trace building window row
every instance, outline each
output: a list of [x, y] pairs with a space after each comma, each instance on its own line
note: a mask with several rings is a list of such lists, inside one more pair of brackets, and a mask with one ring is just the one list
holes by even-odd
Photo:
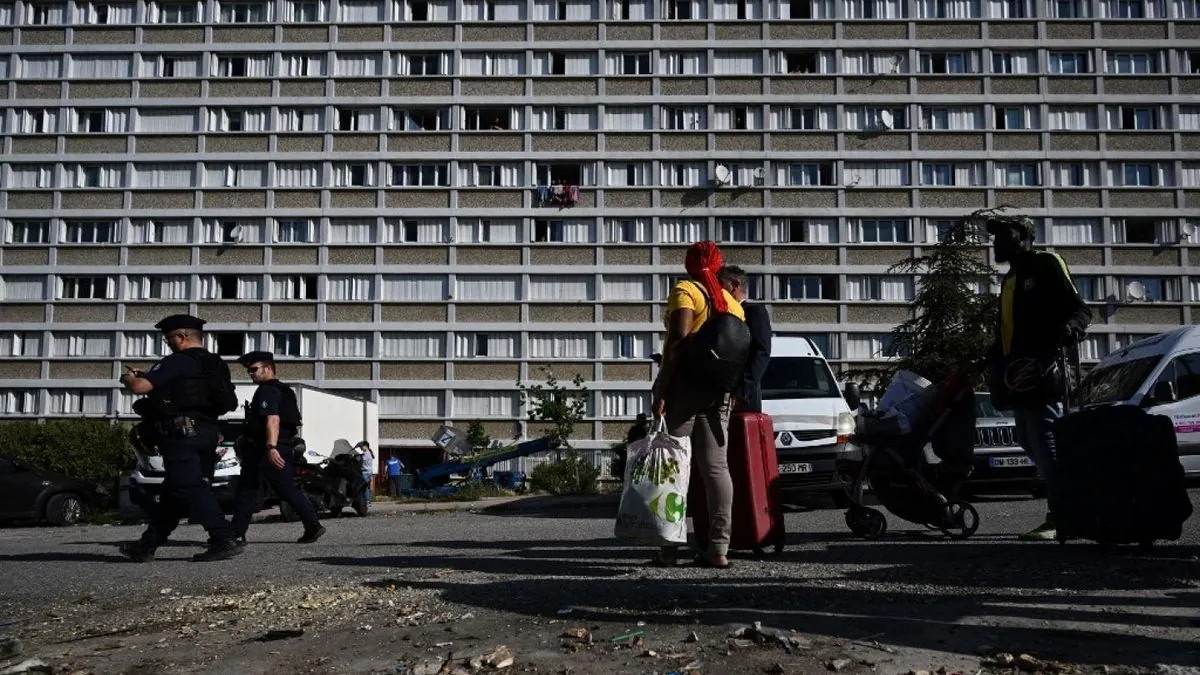
[[912, 8], [906, 0], [712, 0], [568, 0], [418, 0], [220, 0], [213, 3], [165, 0], [138, 3], [116, 0], [112, 2], [24, 2], [0, 4], [0, 19], [7, 25], [69, 25], [195, 24], [212, 21], [219, 24], [292, 23], [366, 23], [389, 22], [514, 21], [671, 20], [852, 19], [872, 20], [966, 18], [1016, 19], [1045, 18], [1075, 19], [1080, 18], [1135, 19], [1162, 18], [1196, 18], [1200, 12], [1195, 0], [952, 0], [917, 0]]
[[[393, 219], [343, 218], [315, 219], [297, 217], [269, 219], [223, 219], [195, 221], [191, 219], [144, 219], [92, 221], [32, 219], [12, 219], [3, 224], [4, 243], [29, 245], [68, 244], [163, 244], [167, 245], [264, 243], [289, 244], [402, 244], [633, 243], [687, 244], [711, 238], [724, 243], [828, 244], [845, 243], [937, 243], [962, 220], [939, 218], [877, 218], [847, 219], [843, 225], [838, 218], [779, 217], [769, 219], [747, 218], [687, 218], [523, 219], [519, 218]], [[1196, 234], [1200, 219], [1138, 217], [1105, 219], [1095, 218], [1058, 217], [1034, 220], [1037, 242], [1058, 245], [1146, 244], [1171, 245]], [[257, 295], [232, 281], [237, 277], [223, 276], [212, 297], [228, 299]]]
[[525, 51], [459, 53], [440, 51], [305, 53], [136, 54], [130, 55], [72, 53], [16, 55], [12, 62], [0, 60], [0, 76], [21, 79], [122, 79], [138, 76], [145, 78], [288, 78], [414, 76], [508, 76], [591, 75], [624, 76], [810, 74], [875, 75], [929, 74], [1083, 74], [1132, 75], [1200, 73], [1200, 50], [1117, 49], [937, 50], [867, 50], [791, 50], [715, 51], [704, 50], [682, 51], [607, 51], [603, 58], [591, 51], [535, 51], [530, 58]]
[[398, 108], [339, 106], [330, 108], [244, 107], [180, 108], [15, 108], [0, 112], [0, 130], [15, 134], [151, 134], [305, 132], [534, 131], [878, 131], [918, 129], [942, 131], [1033, 130], [1070, 131], [1136, 131], [1159, 130], [1200, 131], [1200, 106], [1128, 102], [1078, 105], [997, 104], [981, 105], [779, 105], [537, 106], [457, 106]]

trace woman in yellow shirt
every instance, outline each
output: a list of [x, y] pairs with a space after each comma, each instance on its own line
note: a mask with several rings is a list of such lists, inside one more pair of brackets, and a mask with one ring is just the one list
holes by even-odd
[[[700, 566], [727, 567], [733, 492], [726, 453], [730, 402], [728, 394], [694, 383], [689, 376], [688, 363], [677, 358], [679, 342], [698, 331], [713, 311], [732, 314], [745, 321], [744, 312], [736, 299], [718, 283], [717, 274], [723, 263], [721, 252], [714, 242], [704, 241], [692, 245], [686, 253], [685, 264], [689, 279], [678, 282], [670, 293], [665, 323], [667, 331], [661, 367], [654, 386], [654, 411], [664, 418], [668, 434], [679, 437], [690, 437], [696, 475], [704, 484], [710, 522], [707, 548], [696, 561]], [[659, 565], [674, 565], [675, 547], [664, 547], [654, 561]]]

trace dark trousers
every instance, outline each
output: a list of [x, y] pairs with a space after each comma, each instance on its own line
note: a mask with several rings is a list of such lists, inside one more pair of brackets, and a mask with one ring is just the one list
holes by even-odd
[[212, 542], [226, 541], [232, 537], [229, 524], [222, 513], [210, 486], [206, 481], [203, 457], [215, 451], [218, 435], [216, 426], [197, 426], [194, 436], [186, 438], [164, 438], [161, 445], [161, 453], [164, 461], [165, 477], [159, 503], [150, 509], [149, 525], [141, 538], [142, 544], [155, 548], [164, 544], [184, 517], [189, 517], [203, 526]]
[[292, 450], [284, 448], [278, 450], [286, 465], [280, 470], [269, 463], [267, 452], [256, 448], [249, 448], [241, 458], [241, 468], [235, 496], [235, 513], [232, 524], [234, 536], [245, 537], [252, 517], [258, 505], [260, 488], [264, 481], [272, 486], [278, 496], [298, 514], [307, 532], [321, 527], [310, 499], [295, 486]]
[[401, 494], [401, 476], [397, 475], [389, 476], [389, 481], [390, 495], [393, 497], [399, 497]]

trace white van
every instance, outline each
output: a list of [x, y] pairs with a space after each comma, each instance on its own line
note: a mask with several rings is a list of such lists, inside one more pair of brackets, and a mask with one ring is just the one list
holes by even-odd
[[835, 462], [846, 454], [848, 437], [855, 430], [855, 419], [824, 356], [813, 341], [804, 337], [773, 337], [771, 357], [762, 382], [762, 411], [771, 416], [775, 433], [781, 485], [785, 500], [809, 493], [828, 492], [838, 501], [845, 497], [841, 481], [835, 469]]
[[1151, 414], [1163, 415], [1173, 420], [1181, 462], [1190, 481], [1200, 479], [1200, 325], [1181, 328], [1137, 342], [1106, 357], [1083, 380], [1073, 402], [1080, 407], [1114, 404], [1138, 405]]

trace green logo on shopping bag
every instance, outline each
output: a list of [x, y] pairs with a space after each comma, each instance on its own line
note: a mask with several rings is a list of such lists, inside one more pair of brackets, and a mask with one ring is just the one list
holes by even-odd
[[672, 524], [681, 522], [686, 514], [686, 500], [682, 494], [675, 492], [664, 493], [653, 498], [649, 503], [651, 511], [655, 516], [663, 518], [667, 522]]

